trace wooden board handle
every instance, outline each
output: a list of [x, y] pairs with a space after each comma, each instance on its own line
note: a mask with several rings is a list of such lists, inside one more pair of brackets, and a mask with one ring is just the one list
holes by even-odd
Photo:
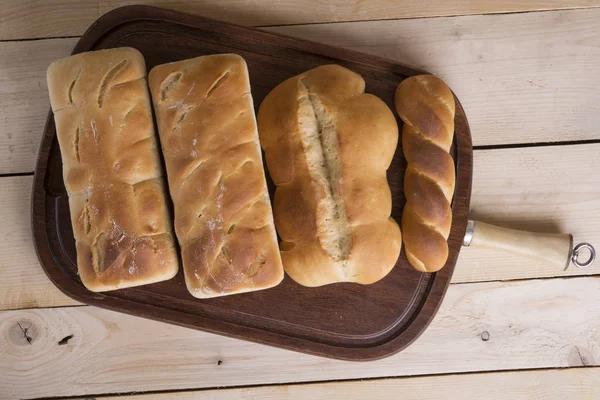
[[519, 255], [538, 260], [554, 265], [558, 268], [566, 269], [570, 263], [573, 250], [573, 238], [571, 234], [558, 234], [538, 233], [511, 229], [500, 227], [477, 221], [470, 221], [465, 238], [464, 245], [472, 247], [477, 247], [493, 249]]

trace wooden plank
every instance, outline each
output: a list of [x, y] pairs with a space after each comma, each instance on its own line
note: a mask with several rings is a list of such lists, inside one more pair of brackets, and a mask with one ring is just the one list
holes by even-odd
[[32, 176], [0, 178], [0, 219], [1, 223], [0, 228], [0, 309], [49, 307], [80, 304], [63, 294], [52, 284], [43, 271], [37, 259], [32, 239], [30, 217]]
[[[277, 28], [273, 31], [351, 48], [387, 57], [428, 70], [441, 76], [453, 87], [465, 107], [472, 131], [474, 145], [483, 145], [593, 139], [600, 138], [596, 127], [600, 122], [600, 115], [595, 108], [600, 102], [600, 74], [596, 67], [600, 62], [600, 47], [595, 45], [600, 39], [597, 23], [600, 18], [600, 9], [579, 10], [503, 15], [334, 24]], [[0, 43], [0, 165], [0, 173], [33, 172], [40, 137], [48, 110], [45, 70], [52, 60], [67, 55], [75, 43], [75, 38], [26, 42]]]
[[417, 341], [400, 354], [378, 361], [365, 363], [335, 361], [254, 344], [91, 307], [79, 307], [0, 312], [0, 392], [7, 398], [23, 398], [180, 389], [366, 378], [395, 376], [578, 366], [597, 366], [600, 359], [600, 279], [573, 278], [452, 285], [434, 322]]
[[550, 142], [600, 138], [597, 127], [600, 121], [596, 106], [600, 101], [600, 75], [597, 66], [600, 61], [600, 31], [598, 27], [600, 9], [501, 15], [332, 24], [271, 28], [267, 30], [383, 56], [413, 67], [424, 69], [445, 79], [458, 96], [467, 113], [475, 146], [516, 143]]
[[64, 0], [2, 0], [2, 12], [0, 16], [0, 40], [7, 40], [81, 35], [94, 20], [99, 17], [99, 1], [89, 0], [76, 1]]
[[[587, 241], [600, 247], [600, 181], [600, 175], [591, 171], [600, 171], [600, 144], [557, 146], [475, 151], [472, 202], [472, 217], [512, 228], [546, 232], [573, 233], [575, 242]], [[0, 186], [8, 188], [0, 192], [0, 221], [8, 221], [0, 226], [0, 287], [0, 310], [78, 304], [55, 289], [39, 266], [31, 243], [29, 205], [31, 177], [0, 178]], [[539, 262], [487, 250], [462, 248], [452, 281], [456, 283], [594, 274], [600, 274], [600, 261], [586, 269], [571, 268], [564, 272]], [[32, 284], [38, 289], [32, 291]]]
[[399, 7], [396, 1], [387, 0], [349, 2], [342, 0], [324, 2], [319, 0], [310, 0], [299, 2], [283, 2], [276, 0], [267, 0], [258, 2], [250, 0], [222, 0], [218, 2], [209, 1], [157, 0], [138, 1], [134, 0], [75, 1], [61, 0], [42, 1], [38, 0], [4, 0], [2, 14], [0, 18], [0, 40], [81, 35], [93, 21], [101, 15], [120, 6], [143, 3], [193, 13], [244, 25], [257, 26], [332, 22], [444, 16], [457, 15], [500, 13], [596, 7], [600, 5], [599, 0], [533, 0], [514, 2], [483, 2], [479, 0], [457, 0], [450, 2], [442, 0], [423, 1], [405, 1]]
[[351, 381], [243, 388], [145, 394], [114, 396], [100, 396], [96, 399], [167, 400], [230, 400], [234, 399], [255, 400], [298, 400], [302, 399], [321, 400], [360, 400], [364, 399], [395, 400], [448, 399], [479, 400], [483, 399], [512, 400], [595, 399], [600, 398], [600, 367], [501, 372], [385, 379], [377, 379], [365, 381]]
[[0, 43], [0, 173], [17, 173], [33, 171], [44, 125], [49, 109], [49, 104], [45, 73], [47, 67], [54, 59], [67, 56], [70, 52], [78, 39], [55, 39], [51, 40]]

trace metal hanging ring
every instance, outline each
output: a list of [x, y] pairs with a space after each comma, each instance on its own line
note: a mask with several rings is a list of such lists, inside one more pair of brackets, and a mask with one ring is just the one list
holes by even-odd
[[[588, 243], [579, 243], [573, 250], [571, 257], [571, 259], [574, 265], [579, 268], [586, 268], [590, 266], [594, 262], [596, 255], [594, 247]], [[590, 252], [590, 256], [588, 260], [584, 262], [579, 262], [578, 259], [579, 255], [579, 251], [584, 248], [587, 248]]]

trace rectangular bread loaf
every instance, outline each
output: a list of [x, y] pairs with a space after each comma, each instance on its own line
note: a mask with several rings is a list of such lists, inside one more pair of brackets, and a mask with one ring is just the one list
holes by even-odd
[[117, 48], [73, 55], [53, 62], [46, 72], [51, 103], [62, 157], [64, 182], [68, 193], [73, 230], [76, 242], [78, 270], [83, 283], [88, 289], [98, 292], [152, 283], [172, 278], [178, 272], [178, 262], [169, 214], [151, 112], [146, 80], [145, 62], [141, 54], [133, 48]]
[[149, 73], [149, 83], [152, 94], [167, 171], [170, 193], [175, 207], [175, 229], [181, 249], [186, 283], [191, 294], [199, 299], [258, 290], [276, 286], [283, 279], [283, 271], [264, 173], [246, 63], [240, 56], [231, 54], [205, 56], [157, 66]]

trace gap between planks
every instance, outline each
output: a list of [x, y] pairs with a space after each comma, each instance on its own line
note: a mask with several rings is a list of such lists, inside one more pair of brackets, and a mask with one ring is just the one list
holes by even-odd
[[[422, 336], [402, 352], [382, 360], [365, 363], [336, 361], [274, 348], [91, 307], [75, 307], [0, 312], [0, 392], [11, 398], [26, 398], [142, 391], [156, 391], [383, 377], [529, 369], [598, 366], [600, 358], [600, 319], [596, 316], [600, 303], [600, 280], [585, 278], [476, 283], [451, 286], [437, 315]], [[59, 345], [68, 335], [73, 335], [65, 344]], [[19, 324], [28, 329], [26, 338]]]
[[[515, 2], [483, 2], [476, 0], [457, 0], [450, 2], [443, 0], [435, 0], [427, 2], [411, 1], [405, 2], [399, 8], [396, 1], [386, 0], [351, 2], [340, 0], [325, 2], [314, 0], [308, 0], [300, 2], [282, 2], [275, 0], [266, 0], [259, 2], [249, 0], [195, 1], [167, 0], [146, 0], [141, 3], [192, 13], [239, 24], [254, 26], [266, 26], [353, 21], [374, 21], [391, 19], [435, 17], [481, 14], [486, 14], [590, 8], [600, 6], [600, 0], [534, 0]], [[50, 0], [43, 2], [23, 2], [19, 0], [4, 0], [3, 5], [4, 17], [0, 26], [0, 41], [2, 40], [81, 35], [98, 17], [115, 8], [126, 5], [139, 4], [138, 0], [85, 0], [74, 2], [66, 2], [58, 0]]]
[[[600, 171], [600, 143], [571, 146], [538, 147], [475, 151], [471, 214], [472, 218], [511, 228], [542, 232], [573, 233], [575, 243], [586, 241], [600, 248], [600, 180], [600, 175], [585, 171]], [[0, 220], [5, 221], [0, 227], [0, 287], [0, 310], [8, 309], [64, 306], [78, 303], [62, 294], [49, 280], [39, 265], [33, 245], [30, 227], [30, 198], [32, 177], [0, 178], [3, 190], [0, 194]], [[592, 275], [600, 273], [600, 261], [586, 269], [578, 269], [572, 266], [566, 271], [558, 270], [541, 262], [484, 249], [462, 247], [453, 277], [452, 283]]]

